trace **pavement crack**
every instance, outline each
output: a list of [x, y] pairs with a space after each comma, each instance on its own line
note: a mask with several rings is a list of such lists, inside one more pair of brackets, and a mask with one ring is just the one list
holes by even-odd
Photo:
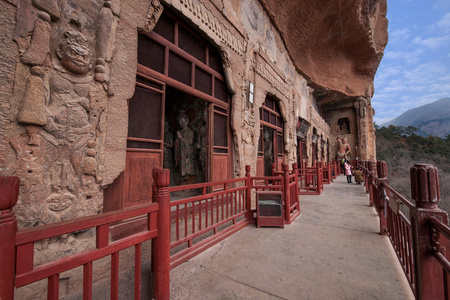
[[259, 291], [266, 294], [278, 298], [276, 299], [289, 300], [286, 298], [284, 298], [269, 292], [256, 287], [250, 285], [223, 274], [212, 269], [204, 266], [201, 267], [205, 269], [221, 276], [237, 283], [244, 285], [248, 287]]

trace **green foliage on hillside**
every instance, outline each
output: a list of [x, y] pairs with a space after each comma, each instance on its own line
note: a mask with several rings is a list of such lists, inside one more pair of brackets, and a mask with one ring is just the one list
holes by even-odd
[[441, 191], [441, 202], [440, 207], [450, 213], [450, 185], [446, 184], [450, 181], [450, 134], [444, 138], [440, 138], [436, 136], [423, 137], [415, 134], [416, 128], [411, 126], [408, 127], [391, 125], [388, 127], [377, 128], [376, 132], [377, 156], [377, 160], [383, 160], [387, 162], [390, 182], [395, 189], [406, 196], [410, 197], [410, 167], [417, 163], [424, 163], [431, 164], [438, 168]]

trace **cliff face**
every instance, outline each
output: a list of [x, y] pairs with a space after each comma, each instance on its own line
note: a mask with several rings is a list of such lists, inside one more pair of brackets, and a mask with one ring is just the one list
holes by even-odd
[[260, 0], [275, 25], [281, 33], [291, 57], [297, 70], [309, 79], [310, 85], [314, 87], [320, 98], [338, 98], [360, 96], [371, 97], [373, 93], [373, 82], [374, 76], [383, 55], [384, 49], [387, 43], [387, 28], [388, 22], [386, 18], [387, 5], [385, 0], [320, 0], [316, 1], [304, 0]]

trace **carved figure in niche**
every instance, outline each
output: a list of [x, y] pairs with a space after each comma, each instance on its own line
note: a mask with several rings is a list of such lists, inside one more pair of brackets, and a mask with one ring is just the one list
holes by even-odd
[[338, 131], [336, 131], [340, 134], [350, 134], [350, 126], [348, 118], [338, 119]]
[[274, 162], [273, 159], [273, 143], [271, 137], [271, 131], [270, 133], [268, 128], [264, 128], [263, 134], [264, 142], [264, 158], [265, 176], [271, 176], [272, 174], [272, 165], [270, 165]]
[[351, 148], [348, 142], [347, 138], [340, 139], [338, 136], [337, 138], [336, 138], [339, 144], [337, 154], [337, 159], [341, 159], [340, 160], [344, 159], [348, 159], [350, 158]]
[[56, 52], [62, 66], [67, 73], [56, 70], [51, 70], [49, 82], [50, 94], [47, 110], [47, 124], [42, 128], [59, 141], [59, 156], [49, 167], [51, 193], [46, 200], [49, 210], [57, 212], [64, 210], [79, 200], [79, 196], [83, 185], [83, 175], [97, 175], [95, 130], [101, 113], [94, 110], [90, 102], [91, 93], [95, 91], [95, 87], [92, 76], [88, 75], [92, 65], [92, 54], [88, 42], [81, 33], [73, 31], [67, 31], [58, 45]]
[[201, 170], [201, 174], [204, 180], [206, 180], [206, 175], [207, 147], [207, 113], [206, 109], [201, 112], [202, 124], [199, 132], [197, 144], [196, 146], [199, 151], [199, 158]]
[[188, 127], [189, 121], [188, 117], [182, 109], [177, 118], [180, 129], [176, 132], [175, 150], [176, 154], [175, 163], [175, 167], [178, 167], [180, 171], [182, 177], [186, 180], [189, 175], [195, 175], [194, 160], [194, 149], [193, 145], [194, 139], [194, 132]]
[[80, 33], [71, 31], [67, 31], [64, 35], [64, 39], [60, 42], [56, 51], [59, 58], [62, 66], [69, 71], [77, 75], [86, 75], [92, 67], [93, 63], [92, 54], [90, 50], [89, 45], [87, 41]]
[[[115, 35], [119, 17], [119, 1], [115, 0], [73, 1], [49, 0], [23, 0], [17, 12], [17, 20], [14, 38], [20, 54], [15, 81], [26, 80], [25, 85], [17, 85], [15, 104], [18, 108], [17, 121], [20, 125], [15, 124], [14, 132], [10, 141], [10, 152], [15, 154], [15, 160], [11, 159], [11, 169], [17, 174], [22, 174], [21, 201], [17, 208], [27, 213], [19, 226], [41, 223], [49, 223], [98, 212], [103, 199], [101, 187], [104, 155], [103, 149], [106, 133], [107, 120], [105, 116], [108, 97], [112, 95], [109, 83], [109, 73], [115, 51]], [[36, 217], [28, 221], [32, 211]]]

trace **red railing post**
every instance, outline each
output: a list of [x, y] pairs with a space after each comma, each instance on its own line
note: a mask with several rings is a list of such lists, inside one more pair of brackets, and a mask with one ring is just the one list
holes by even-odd
[[369, 180], [370, 176], [369, 178], [368, 165], [368, 161], [364, 161], [364, 184], [366, 189], [366, 193], [368, 193], [368, 188]]
[[380, 234], [385, 235], [387, 234], [387, 223], [386, 208], [385, 206], [386, 204], [383, 191], [383, 185], [389, 185], [389, 179], [387, 178], [388, 174], [387, 163], [384, 161], [378, 161], [377, 166], [378, 181], [377, 182], [377, 195], [375, 195], [378, 199], [379, 206], [380, 228]]
[[[413, 242], [416, 283], [416, 299], [423, 300], [440, 299], [444, 299], [445, 295], [445, 290], [443, 270], [442, 266], [428, 253], [432, 243], [431, 239], [430, 228], [427, 220], [430, 216], [434, 216], [448, 224], [448, 214], [437, 207], [440, 200], [440, 192], [437, 168], [427, 164], [417, 164], [410, 169], [411, 181], [411, 194], [417, 205], [410, 210], [412, 230]], [[450, 251], [448, 243], [444, 243], [439, 246], [444, 247], [447, 252]]]
[[246, 173], [246, 198], [247, 214], [246, 216], [249, 221], [251, 221], [252, 217], [251, 212], [251, 167], [250, 165], [246, 165], [245, 167]]
[[170, 299], [170, 233], [170, 195], [168, 189], [170, 182], [170, 170], [159, 168], [153, 168], [153, 177], [156, 188], [154, 201], [159, 204], [159, 209], [157, 221], [158, 234], [154, 243], [155, 249], [151, 250], [154, 252], [154, 256], [155, 288], [155, 299], [158, 300]]
[[271, 164], [272, 176], [276, 176], [276, 172], [275, 174], [276, 170], [276, 165], [277, 164], [273, 163]]
[[370, 204], [370, 206], [374, 206], [374, 202], [373, 187], [372, 183], [374, 179], [374, 166], [373, 161], [368, 161], [368, 184], [366, 187], [366, 192], [370, 193], [369, 194]]
[[316, 168], [317, 174], [317, 191], [319, 195], [322, 193], [323, 189], [323, 170], [320, 165], [321, 164], [317, 164]]
[[283, 164], [284, 178], [284, 184], [285, 204], [285, 223], [286, 221], [289, 225], [291, 223], [290, 216], [290, 201], [289, 176], [289, 165], [287, 165]]
[[295, 176], [295, 193], [296, 193], [295, 197], [297, 204], [297, 208], [300, 213], [299, 193], [299, 172], [298, 168], [297, 163], [293, 163], [293, 172]]
[[332, 164], [328, 163], [325, 165], [327, 166], [328, 174], [328, 181], [331, 185], [332, 179], [332, 170], [331, 165]]
[[15, 249], [15, 238], [17, 231], [17, 221], [13, 209], [18, 200], [20, 179], [17, 177], [0, 177], [0, 264], [1, 268], [0, 277], [0, 300], [10, 300], [14, 299], [15, 262], [16, 264]]

